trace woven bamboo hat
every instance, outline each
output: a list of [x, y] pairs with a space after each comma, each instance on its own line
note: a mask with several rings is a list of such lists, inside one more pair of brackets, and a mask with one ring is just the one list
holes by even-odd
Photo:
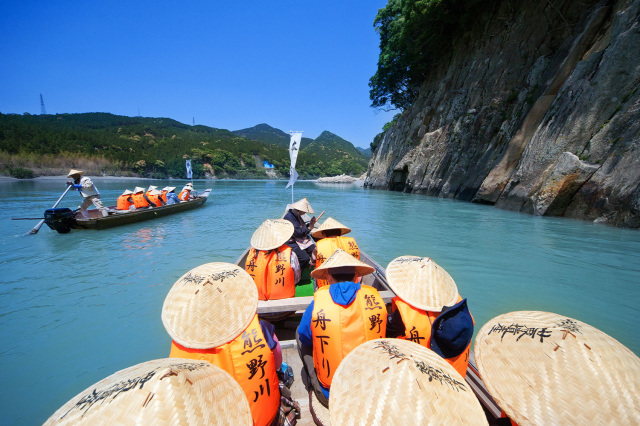
[[289, 205], [289, 209], [295, 209], [306, 213], [313, 214], [314, 214], [314, 211], [310, 205], [310, 204], [307, 199], [308, 198], [304, 198], [300, 200], [299, 200], [294, 203]]
[[244, 392], [240, 386], [227, 372], [207, 362], [176, 358], [167, 358], [147, 362], [119, 371], [86, 389], [57, 410], [44, 424], [49, 425], [67, 424], [98, 425], [151, 424], [149, 425], [199, 424], [252, 425], [252, 419], [249, 405]]
[[377, 339], [363, 343], [350, 352], [340, 363], [332, 380], [329, 404], [331, 424], [396, 425], [402, 426], [422, 424], [472, 424], [487, 425], [486, 415], [471, 388], [452, 366], [434, 352], [416, 343], [399, 339]]
[[311, 277], [322, 280], [327, 280], [331, 272], [335, 273], [338, 272], [355, 270], [355, 274], [360, 277], [372, 273], [375, 269], [371, 266], [357, 259], [342, 249], [337, 249], [322, 265], [311, 272]]
[[251, 246], [257, 250], [273, 250], [283, 245], [286, 241], [290, 239], [294, 232], [294, 226], [290, 221], [282, 219], [266, 219], [253, 234], [251, 240]]
[[187, 182], [189, 183], [185, 184], [184, 188], [189, 188], [193, 189], [193, 184], [191, 182]]
[[161, 190], [164, 191], [170, 192], [175, 191], [176, 187], [172, 187], [168, 186], [164, 188]]
[[67, 177], [73, 177], [75, 175], [81, 175], [85, 172], [79, 170], [73, 169], [71, 169]]
[[475, 355], [481, 375], [489, 392], [501, 408], [518, 424], [640, 424], [640, 359], [618, 341], [599, 330], [580, 321], [552, 313], [533, 311], [521, 311], [504, 314], [494, 318], [484, 325], [477, 335], [475, 345]]
[[130, 195], [134, 193], [133, 191], [127, 189], [121, 194], [124, 195]]
[[149, 191], [149, 194], [152, 195], [162, 195], [162, 192], [160, 190], [156, 189], [153, 189]]
[[150, 191], [158, 189], [156, 188], [158, 187], [154, 185], [150, 185], [147, 189], [147, 191]]
[[324, 238], [325, 236], [324, 231], [331, 230], [339, 230], [341, 231], [340, 235], [344, 235], [352, 231], [351, 229], [345, 226], [333, 218], [329, 217], [325, 221], [322, 225], [311, 233], [312, 236], [316, 238]]
[[134, 194], [141, 193], [141, 192], [145, 192], [145, 189], [142, 187], [135, 187], [133, 191]]
[[256, 285], [250, 275], [238, 266], [229, 263], [215, 262], [199, 266], [186, 273], [173, 285], [164, 302], [161, 316], [165, 328], [174, 341], [187, 348], [200, 349], [214, 348], [229, 342], [238, 336], [249, 325], [257, 310], [258, 297]]
[[455, 282], [447, 272], [430, 258], [413, 256], [401, 256], [391, 261], [386, 269], [387, 280], [394, 293], [407, 303], [416, 308], [428, 311], [441, 311], [444, 306], [452, 306], [457, 302], [458, 292]]

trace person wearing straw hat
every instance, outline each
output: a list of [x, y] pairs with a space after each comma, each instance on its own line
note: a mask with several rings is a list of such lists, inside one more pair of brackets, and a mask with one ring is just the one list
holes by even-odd
[[233, 425], [252, 425], [251, 411], [246, 397], [240, 385], [224, 370], [209, 363], [187, 359], [166, 358], [149, 361], [118, 371], [81, 392], [57, 410], [44, 424], [49, 425], [143, 424], [152, 425], [202, 424]]
[[84, 217], [88, 217], [87, 208], [92, 204], [101, 212], [102, 216], [108, 216], [108, 210], [103, 205], [100, 199], [100, 193], [89, 177], [83, 175], [84, 172], [79, 170], [71, 169], [67, 177], [72, 178], [72, 181], [67, 181], [67, 185], [72, 186], [79, 191], [82, 197], [84, 198], [82, 203], [78, 208]]
[[[354, 238], [342, 236], [352, 231], [350, 229], [331, 217], [330, 217], [318, 228], [310, 233], [316, 240], [317, 251], [316, 268], [320, 266], [338, 248], [342, 249], [358, 259], [360, 258], [360, 252], [357, 244]], [[317, 289], [329, 284], [326, 280], [317, 280], [316, 282]]]
[[312, 278], [327, 280], [330, 284], [317, 290], [314, 295], [314, 299], [303, 314], [296, 336], [300, 356], [303, 362], [302, 377], [309, 391], [311, 387], [321, 404], [327, 405], [333, 375], [344, 357], [354, 348], [364, 342], [385, 336], [387, 313], [384, 301], [376, 289], [355, 282], [357, 277], [361, 277], [374, 272], [374, 268], [357, 259], [339, 248], [318, 268], [311, 273]]
[[192, 192], [195, 192], [193, 186], [192, 182], [188, 182], [183, 188], [181, 192], [178, 195], [179, 200], [182, 201], [187, 201], [191, 199], [195, 198], [195, 194], [192, 194]]
[[176, 187], [166, 186], [168, 187], [163, 188], [162, 191], [162, 197], [165, 202], [167, 205], [180, 203], [178, 202], [180, 201], [175, 191]]
[[132, 198], [136, 209], [141, 208], [145, 208], [151, 206], [151, 201], [145, 193], [145, 189], [142, 187], [135, 187], [133, 191]]
[[346, 356], [335, 373], [331, 390], [329, 410], [330, 423], [334, 425], [360, 424], [365, 425], [488, 425], [487, 417], [481, 404], [468, 383], [446, 362], [434, 352], [415, 343], [398, 339], [377, 339], [361, 344]]
[[249, 274], [236, 265], [220, 262], [215, 262], [199, 266], [184, 274], [171, 288], [164, 302], [162, 310], [162, 322], [172, 339], [170, 357], [196, 359], [210, 362], [231, 374], [242, 387], [249, 402], [255, 426], [270, 425], [278, 413], [280, 404], [280, 394], [277, 374], [282, 358], [279, 344], [273, 334], [273, 326], [265, 322], [259, 321], [257, 313], [258, 295], [256, 286]]
[[316, 216], [312, 217], [308, 225], [307, 225], [302, 217], [304, 213], [315, 214], [306, 197], [292, 204], [288, 205], [288, 210], [284, 217], [284, 219], [292, 223], [294, 227], [294, 232], [292, 237], [287, 243], [297, 255], [301, 268], [304, 269], [311, 265], [315, 265], [316, 250], [316, 246], [313, 240], [310, 236], [310, 231], [314, 226], [316, 222]]
[[458, 372], [462, 377], [466, 376], [474, 325], [474, 321], [468, 309], [466, 299], [462, 299], [458, 292], [455, 282], [447, 272], [429, 257], [401, 256], [390, 262], [386, 270], [387, 282], [396, 295], [392, 302], [392, 313], [388, 314], [386, 336], [409, 340], [431, 349], [447, 360]]
[[150, 185], [145, 192], [146, 195], [149, 196], [152, 190], [156, 190], [157, 188], [158, 187], [154, 185]]
[[151, 189], [153, 190], [149, 191], [147, 196], [150, 202], [154, 207], [158, 207], [162, 206], [166, 204], [164, 200], [162, 198], [162, 192], [156, 189]]
[[297, 256], [286, 243], [294, 232], [293, 226], [289, 221], [282, 219], [273, 220], [267, 218], [254, 233], [251, 239], [251, 247], [245, 265], [245, 269], [256, 283], [259, 300], [266, 300], [290, 298], [295, 296], [295, 284], [300, 280], [301, 272]]
[[132, 197], [133, 191], [126, 189], [121, 196], [117, 197], [116, 208], [117, 210], [126, 211], [130, 210], [131, 208], [135, 209]]

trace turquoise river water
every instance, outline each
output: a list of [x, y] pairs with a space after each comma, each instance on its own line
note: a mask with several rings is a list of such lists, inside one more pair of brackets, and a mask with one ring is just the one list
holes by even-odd
[[[252, 233], [265, 218], [280, 218], [287, 203], [291, 201], [291, 192], [282, 181], [199, 181], [195, 188], [212, 187], [211, 197], [203, 207], [187, 213], [101, 231], [76, 231], [63, 235], [44, 227], [37, 235], [25, 235], [38, 221], [11, 221], [10, 217], [42, 217], [64, 190], [64, 179], [12, 182], [0, 181], [0, 326], [1, 355], [0, 380], [0, 424], [41, 424], [60, 406], [88, 386], [121, 369], [145, 361], [168, 356], [171, 341], [163, 327], [160, 316], [164, 298], [175, 281], [194, 266], [213, 261], [234, 262], [249, 243]], [[385, 267], [395, 257], [406, 254], [430, 256], [453, 276], [476, 321], [476, 330], [495, 315], [516, 310], [546, 310], [579, 319], [608, 333], [640, 355], [640, 341], [634, 332], [640, 319], [640, 232], [566, 219], [534, 217], [463, 202], [384, 191], [365, 190], [358, 186], [299, 182], [295, 186], [295, 199], [307, 196], [316, 212], [327, 211], [321, 222], [330, 216], [349, 226], [360, 247]], [[94, 179], [105, 201], [112, 201], [126, 188], [147, 184], [180, 186], [184, 182]], [[77, 208], [81, 196], [70, 192], [59, 206]]]

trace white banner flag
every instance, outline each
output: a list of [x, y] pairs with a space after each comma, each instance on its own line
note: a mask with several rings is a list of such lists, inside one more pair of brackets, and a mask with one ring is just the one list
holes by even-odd
[[191, 159], [187, 160], [186, 161], [186, 165], [187, 179], [191, 179], [192, 177]]
[[298, 173], [294, 170], [296, 169], [291, 168], [290, 171], [290, 179], [285, 189], [288, 188], [293, 185], [296, 181], [298, 177]]
[[296, 162], [301, 142], [302, 132], [292, 132], [291, 135], [289, 152], [290, 154], [290, 158], [291, 162], [290, 169], [293, 170], [295, 169]]

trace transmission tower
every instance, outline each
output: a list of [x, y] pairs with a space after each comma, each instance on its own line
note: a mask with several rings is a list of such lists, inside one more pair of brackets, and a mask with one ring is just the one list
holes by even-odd
[[40, 94], [41, 113], [41, 115], [47, 115], [47, 114], [43, 98], [42, 94]]

